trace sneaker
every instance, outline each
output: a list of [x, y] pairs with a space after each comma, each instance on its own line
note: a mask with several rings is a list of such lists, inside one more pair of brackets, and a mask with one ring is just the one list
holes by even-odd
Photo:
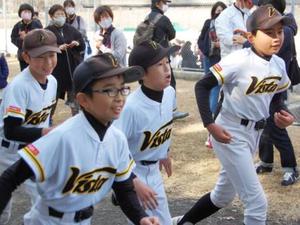
[[293, 171], [295, 172], [285, 172], [283, 178], [282, 182], [281, 183], [282, 186], [286, 186], [294, 184], [299, 178], [299, 174], [298, 171]]
[[190, 115], [188, 114], [190, 113], [186, 112], [175, 111], [173, 114], [173, 120], [181, 119], [186, 117]]
[[184, 216], [178, 216], [176, 217], [172, 217], [172, 225], [178, 225], [178, 224], [182, 218]]
[[272, 172], [273, 167], [269, 166], [263, 166], [260, 161], [259, 163], [255, 164], [256, 172], [257, 174], [268, 173]]
[[210, 149], [214, 148], [213, 147], [212, 145], [210, 136], [208, 136], [207, 141], [206, 139], [205, 146]]
[[[178, 224], [183, 217], [184, 216], [176, 216], [178, 217], [173, 217], [172, 220], [172, 225], [178, 225]], [[186, 222], [182, 225], [192, 225], [194, 224], [190, 222]]]

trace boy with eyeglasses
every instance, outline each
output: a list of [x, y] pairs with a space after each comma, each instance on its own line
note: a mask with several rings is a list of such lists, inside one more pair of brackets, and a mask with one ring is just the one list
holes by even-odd
[[24, 217], [24, 225], [90, 225], [95, 204], [101, 201], [112, 188], [116, 194], [123, 211], [136, 225], [160, 225], [157, 217], [148, 217], [140, 205], [133, 187], [133, 175], [132, 170], [135, 164], [130, 154], [125, 136], [121, 131], [111, 124], [112, 120], [116, 119], [120, 116], [125, 100], [124, 95], [128, 95], [130, 90], [124, 84], [141, 79], [144, 72], [141, 67], [121, 67], [111, 54], [101, 54], [90, 58], [79, 65], [74, 72], [74, 86], [76, 98], [82, 109], [80, 113], [66, 121], [48, 134], [19, 151], [20, 159], [0, 176], [0, 214], [16, 188], [27, 179], [32, 179], [37, 183], [37, 187], [40, 197], [36, 203]]
[[134, 47], [129, 57], [129, 65], [143, 67], [145, 71], [145, 75], [142, 79], [141, 86], [137, 89], [129, 96], [122, 113], [119, 119], [114, 122], [114, 125], [123, 131], [128, 141], [130, 150], [137, 165], [133, 170], [137, 177], [134, 181], [135, 189], [142, 205], [146, 210], [149, 215], [157, 216], [163, 225], [167, 225], [171, 224], [171, 218], [168, 206], [167, 197], [164, 188], [163, 181], [160, 170], [163, 165], [169, 177], [172, 173], [172, 168], [170, 154], [169, 150], [171, 142], [171, 137], [175, 96], [175, 92], [174, 88], [170, 86], [171, 78], [171, 72], [169, 58], [168, 58], [171, 53], [178, 50], [178, 46], [165, 48], [153, 41], [146, 41]]

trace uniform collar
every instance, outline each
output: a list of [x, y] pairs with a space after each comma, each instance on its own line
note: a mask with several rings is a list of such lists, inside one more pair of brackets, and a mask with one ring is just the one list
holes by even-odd
[[156, 91], [149, 88], [144, 85], [142, 85], [141, 88], [142, 92], [149, 98], [154, 101], [161, 103], [162, 101], [164, 91]]
[[100, 122], [94, 117], [89, 113], [83, 110], [83, 113], [85, 117], [96, 132], [98, 136], [100, 139], [100, 141], [103, 141], [105, 135], [107, 131], [111, 124], [110, 122], [107, 126], [106, 126]]

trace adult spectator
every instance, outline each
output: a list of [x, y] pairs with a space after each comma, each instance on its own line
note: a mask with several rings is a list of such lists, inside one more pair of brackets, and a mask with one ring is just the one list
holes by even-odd
[[[167, 0], [151, 0], [151, 11], [149, 15], [149, 20], [153, 20], [157, 15], [157, 14], [161, 14], [162, 16], [161, 17], [156, 24], [155, 27], [152, 40], [160, 44], [164, 47], [169, 47], [170, 45], [170, 41], [174, 39], [176, 35], [176, 32], [169, 18], [165, 15], [164, 15], [167, 11], [169, 7], [169, 3], [171, 3], [171, 1]], [[186, 117], [189, 115], [187, 112], [181, 112], [176, 110], [173, 115], [173, 119], [178, 119]], [[176, 82], [174, 74], [172, 68], [171, 69], [171, 85], [176, 91]]]
[[193, 69], [200, 69], [200, 68], [197, 64], [197, 58], [194, 54], [191, 48], [191, 44], [192, 45], [190, 41], [186, 41], [188, 42], [185, 42], [181, 49], [182, 62], [181, 66], [183, 69], [184, 70], [189, 70], [193, 71]]
[[126, 54], [127, 50], [127, 42], [126, 38], [124, 34], [121, 30], [114, 27], [113, 22], [114, 16], [112, 11], [109, 6], [100, 6], [95, 9], [94, 14], [94, 22], [100, 26], [100, 30], [96, 34], [96, 47], [100, 53], [106, 53], [108, 52], [115, 56], [121, 66], [126, 66], [127, 64]]
[[[85, 53], [88, 55], [91, 54], [91, 51], [88, 38], [87, 37], [87, 29], [86, 24], [83, 18], [83, 17], [80, 16], [76, 14], [76, 6], [74, 1], [72, 0], [65, 0], [63, 4], [64, 7], [67, 15], [66, 22], [71, 25], [79, 31], [82, 35], [84, 39], [86, 45], [86, 49]], [[84, 54], [82, 56], [84, 59]]]
[[[284, 173], [283, 178], [281, 184], [285, 186], [294, 184], [298, 180], [299, 176], [296, 159], [293, 146], [287, 131], [286, 129], [280, 129], [275, 125], [273, 116], [277, 106], [271, 101], [270, 110], [270, 118], [268, 118], [266, 127], [264, 130], [260, 140], [259, 149], [259, 157], [261, 161], [256, 164], [256, 169], [257, 173], [262, 173], [271, 172], [273, 168], [274, 153], [273, 152], [273, 145], [277, 148], [280, 154], [281, 161], [281, 165]], [[282, 58], [285, 62], [286, 66], [286, 70], [288, 71], [290, 61], [293, 56], [293, 47], [295, 43], [294, 38], [297, 32], [297, 25], [295, 19], [293, 15], [289, 13], [285, 16], [289, 16], [293, 22], [288, 26], [284, 26], [284, 41], [282, 46], [280, 50], [277, 55]], [[271, 4], [283, 15], [286, 7], [286, 0], [260, 0], [258, 5]], [[282, 101], [286, 100], [286, 91], [285, 95], [281, 95]]]
[[63, 6], [58, 4], [54, 4], [49, 10], [49, 15], [51, 19], [50, 24], [46, 29], [50, 30], [56, 35], [57, 39], [57, 43], [62, 53], [57, 55], [57, 65], [52, 73], [57, 80], [57, 98], [65, 99], [65, 94], [67, 94], [67, 99], [66, 104], [70, 106], [72, 115], [74, 115], [78, 112], [79, 108], [78, 104], [75, 102], [72, 85], [72, 74], [78, 64], [82, 61], [81, 54], [85, 49], [85, 43], [81, 34], [77, 29], [70, 25], [66, 23], [66, 14], [65, 10]]
[[[220, 43], [216, 33], [215, 21], [222, 11], [227, 8], [226, 4], [220, 1], [214, 4], [211, 10], [211, 18], [206, 20], [202, 28], [201, 33], [198, 39], [198, 46], [201, 51], [204, 55], [204, 70], [205, 74], [209, 74], [209, 68], [221, 60], [220, 51]], [[210, 109], [213, 114], [215, 114], [217, 108], [220, 90], [220, 86], [216, 86], [211, 90], [210, 95]], [[213, 148], [210, 139], [209, 135], [205, 144], [209, 148]]]
[[18, 12], [18, 14], [21, 19], [20, 21], [15, 24], [12, 30], [11, 37], [11, 41], [18, 49], [17, 54], [20, 67], [21, 71], [25, 69], [28, 65], [24, 60], [22, 56], [22, 48], [23, 40], [27, 33], [33, 29], [42, 28], [42, 24], [38, 21], [37, 20], [33, 20], [34, 10], [32, 6], [29, 4], [25, 3], [20, 5]]
[[227, 8], [220, 14], [215, 21], [216, 32], [220, 42], [221, 56], [222, 58], [234, 51], [243, 48], [243, 44], [247, 41], [246, 34], [246, 23], [248, 16], [252, 13], [250, 11], [255, 4], [257, 4], [257, 0], [236, 0], [232, 5]]

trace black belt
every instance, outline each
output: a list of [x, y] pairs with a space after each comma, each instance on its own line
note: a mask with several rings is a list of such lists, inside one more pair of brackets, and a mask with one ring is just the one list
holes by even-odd
[[[266, 123], [267, 123], [265, 119], [262, 119], [256, 122], [255, 123], [255, 127], [254, 125], [255, 130], [265, 129], [264, 128], [266, 127]], [[241, 119], [241, 125], [247, 126], [248, 125], [250, 121], [246, 119]]]
[[155, 164], [158, 162], [157, 160], [155, 161], [141, 160], [140, 163], [140, 164], [145, 166]]
[[[2, 138], [1, 145], [2, 147], [9, 148], [11, 143], [10, 142], [3, 139]], [[26, 145], [24, 144], [19, 144], [18, 149], [24, 148]]]
[[[92, 206], [90, 206], [88, 207], [75, 212], [74, 221], [75, 222], [80, 222], [84, 220], [88, 219], [93, 216], [94, 207]], [[50, 207], [48, 207], [49, 211], [49, 216], [50, 216], [62, 219], [61, 218], [63, 217], [64, 213], [56, 210], [54, 208]]]

